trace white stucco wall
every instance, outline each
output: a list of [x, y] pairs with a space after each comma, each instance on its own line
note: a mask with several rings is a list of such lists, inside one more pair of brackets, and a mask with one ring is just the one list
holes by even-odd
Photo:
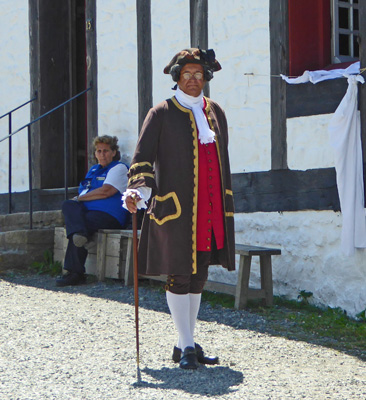
[[[211, 97], [218, 102], [224, 108], [228, 120], [230, 141], [229, 146], [232, 173], [270, 170], [271, 164], [271, 154], [270, 85], [269, 9], [269, 1], [232, 0], [228, 3], [220, 0], [210, 0], [208, 5], [209, 19], [209, 47], [214, 48], [218, 59], [222, 66], [222, 71], [217, 72], [210, 85]], [[245, 76], [244, 73], [252, 73], [256, 76]]]
[[136, 15], [136, 2], [132, 0], [117, 2], [113, 0], [97, 0], [97, 41], [98, 63], [98, 135], [114, 135], [118, 137], [121, 154], [124, 161], [130, 162], [136, 143], [138, 132], [138, 106], [137, 83], [137, 38]]
[[329, 142], [328, 126], [333, 114], [324, 114], [320, 115], [303, 117], [287, 119], [287, 137], [288, 165], [290, 169], [299, 170], [304, 170], [318, 168], [325, 168], [334, 167], [334, 154]]
[[[274, 295], [284, 295], [296, 300], [300, 290], [312, 291], [315, 304], [322, 306], [339, 307], [346, 310], [348, 314], [354, 316], [366, 308], [366, 250], [356, 250], [355, 256], [347, 257], [342, 254], [340, 238], [341, 234], [342, 218], [341, 214], [330, 211], [303, 211], [299, 212], [267, 213], [235, 214], [236, 234], [236, 242], [269, 247], [282, 248], [281, 256], [272, 256]], [[237, 272], [225, 272], [222, 267], [210, 267], [210, 278], [236, 284]], [[253, 257], [250, 286], [260, 287], [258, 257]]]
[[190, 24], [189, 20], [190, 16], [189, 5], [189, 1], [183, 0], [161, 0], [157, 1], [152, 1], [151, 8], [152, 47], [153, 65], [153, 106], [168, 98], [172, 97], [176, 93], [171, 89], [175, 84], [169, 75], [164, 74], [163, 70], [177, 52], [185, 48], [190, 48]]
[[[0, 0], [0, 27], [1, 49], [0, 76], [0, 116], [17, 107], [30, 99], [29, 49], [28, 14], [28, 2], [20, 0], [8, 1]], [[25, 130], [15, 135], [12, 141], [13, 170], [12, 179], [12, 183], [13, 191], [22, 191], [28, 189], [27, 136], [27, 131]], [[8, 192], [8, 140], [0, 142], [0, 193]], [[28, 123], [30, 116], [29, 105], [15, 112], [12, 118], [12, 132]], [[6, 117], [0, 120], [0, 140], [8, 135], [8, 118]]]

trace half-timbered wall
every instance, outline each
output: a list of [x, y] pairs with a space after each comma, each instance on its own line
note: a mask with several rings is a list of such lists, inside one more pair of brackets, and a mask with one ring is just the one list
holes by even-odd
[[[236, 212], [236, 242], [282, 247], [282, 255], [273, 260], [274, 292], [296, 298], [301, 290], [313, 291], [315, 303], [343, 308], [352, 316], [366, 308], [366, 251], [357, 251], [354, 257], [343, 257], [340, 247], [342, 216], [340, 212], [331, 150], [328, 143], [327, 124], [346, 90], [347, 82], [341, 79], [318, 84], [288, 85], [279, 78], [269, 75], [288, 74], [288, 0], [266, 0], [254, 2], [250, 0], [123, 0], [96, 0], [96, 40], [98, 81], [98, 133], [118, 136], [123, 160], [129, 162], [132, 157], [143, 115], [149, 107], [173, 95], [171, 77], [163, 74], [162, 70], [176, 52], [198, 40], [208, 40], [208, 47], [214, 49], [223, 68], [210, 83], [210, 96], [221, 104], [226, 112], [229, 125], [230, 151]], [[15, 89], [10, 91], [5, 83], [0, 90], [7, 90], [7, 104], [0, 103], [1, 110], [5, 111], [23, 100], [23, 86], [29, 86], [28, 38], [24, 31], [19, 39], [19, 29], [27, 18], [25, 9], [13, 7], [14, 2], [0, 10], [0, 16], [7, 22], [7, 35], [2, 35], [5, 55], [10, 65], [0, 62], [0, 72]], [[361, 62], [365, 64], [366, 47], [365, 33], [366, 5], [360, 3], [361, 33]], [[236, 273], [225, 273], [222, 268], [214, 267], [210, 273], [212, 277], [235, 283]], [[250, 283], [256, 286], [260, 283], [256, 266]], [[360, 89], [361, 111], [366, 94], [366, 87]], [[24, 159], [27, 151], [24, 145], [17, 158]], [[24, 175], [23, 171], [15, 174], [20, 186]], [[17, 63], [20, 73], [8, 66]], [[29, 98], [29, 89], [25, 88], [24, 97]], [[16, 24], [16, 30], [8, 29]], [[0, 163], [0, 175], [4, 172]], [[0, 146], [1, 155], [6, 154]], [[1, 175], [2, 191], [4, 179]], [[366, 118], [363, 111], [362, 122]]]

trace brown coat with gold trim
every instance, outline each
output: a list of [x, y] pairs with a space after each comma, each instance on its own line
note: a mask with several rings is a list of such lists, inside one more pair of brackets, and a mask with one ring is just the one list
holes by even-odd
[[[149, 111], [142, 127], [134, 156], [129, 173], [129, 189], [145, 186], [152, 188], [152, 197], [143, 221], [139, 246], [139, 272], [143, 274], [157, 275], [164, 274], [188, 274], [196, 272], [196, 236], [198, 181], [198, 141], [197, 128], [192, 111], [180, 105], [174, 97], [161, 103]], [[224, 258], [220, 263], [229, 270], [235, 270], [234, 211], [230, 169], [228, 155], [228, 132], [225, 114], [219, 105], [206, 97], [206, 111], [211, 129], [216, 133], [216, 145], [219, 157], [225, 219], [225, 237]], [[212, 264], [219, 264], [216, 259]]]

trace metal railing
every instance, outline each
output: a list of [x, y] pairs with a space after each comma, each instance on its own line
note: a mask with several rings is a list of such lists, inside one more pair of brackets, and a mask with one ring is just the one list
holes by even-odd
[[[25, 125], [13, 132], [9, 131], [9, 134], [0, 140], [0, 143], [6, 140], [12, 141], [10, 140], [14, 135], [27, 128], [28, 136], [28, 163], [29, 185], [29, 218], [30, 216], [29, 225], [31, 230], [33, 227], [33, 208], [32, 193], [33, 189], [32, 178], [32, 163], [31, 140], [31, 126], [42, 119], [63, 107], [64, 113], [64, 174], [65, 196], [66, 200], [68, 193], [68, 176], [69, 164], [68, 160], [69, 156], [69, 134], [68, 113], [69, 111], [67, 105], [77, 98], [83, 95], [93, 88], [90, 82], [90, 86], [86, 89], [57, 106], [44, 114]], [[31, 99], [30, 101], [5, 114], [1, 118], [29, 103], [36, 99]], [[10, 186], [9, 191], [10, 200], [9, 207], [11, 210], [11, 197]], [[11, 168], [9, 171], [9, 177], [11, 174]]]
[[34, 97], [26, 102], [8, 112], [1, 116], [0, 115], [0, 119], [4, 118], [4, 117], [8, 116], [8, 130], [9, 144], [8, 142], [9, 147], [8, 168], [8, 213], [11, 214], [12, 210], [12, 140], [11, 136], [12, 128], [12, 114], [16, 111], [31, 103], [32, 102], [37, 99], [37, 92], [35, 92]]

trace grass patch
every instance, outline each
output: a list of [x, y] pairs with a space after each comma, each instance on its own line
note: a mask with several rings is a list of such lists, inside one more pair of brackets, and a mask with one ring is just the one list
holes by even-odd
[[[249, 301], [246, 309], [251, 313], [259, 315], [266, 319], [270, 328], [284, 336], [302, 340], [305, 336], [310, 334], [314, 339], [320, 340], [323, 345], [341, 350], [351, 351], [366, 358], [366, 323], [365, 312], [360, 313], [357, 319], [350, 318], [341, 308], [329, 308], [323, 309], [312, 305], [309, 301], [311, 297], [308, 292], [300, 292], [299, 301], [293, 300], [289, 300], [280, 296], [275, 296], [273, 307], [263, 307], [260, 301]], [[202, 299], [209, 302], [212, 306], [219, 305], [229, 308], [233, 308], [235, 300], [233, 296], [209, 292], [203, 292]]]
[[29, 272], [35, 273], [39, 275], [43, 274], [47, 274], [53, 276], [60, 275], [62, 272], [62, 264], [58, 261], [54, 261], [53, 256], [53, 254], [51, 250], [46, 250], [43, 255], [43, 261], [39, 262], [33, 262], [29, 268]]

